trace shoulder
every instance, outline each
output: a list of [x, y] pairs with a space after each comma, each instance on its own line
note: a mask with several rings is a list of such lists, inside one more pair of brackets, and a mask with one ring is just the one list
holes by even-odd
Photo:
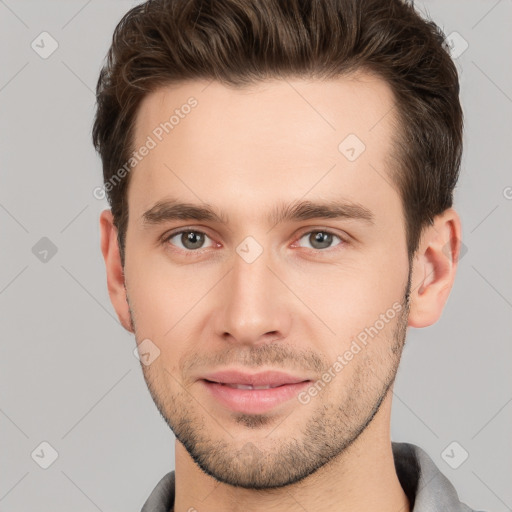
[[453, 512], [485, 512], [475, 510], [461, 502], [454, 487], [447, 477], [443, 474], [433, 461], [431, 457], [420, 447], [410, 443], [402, 443], [392, 442], [392, 446], [397, 476], [412, 505], [412, 512], [438, 512], [449, 510]]
[[151, 493], [142, 507], [141, 512], [168, 512], [174, 506], [175, 482], [175, 472], [171, 471], [161, 478]]

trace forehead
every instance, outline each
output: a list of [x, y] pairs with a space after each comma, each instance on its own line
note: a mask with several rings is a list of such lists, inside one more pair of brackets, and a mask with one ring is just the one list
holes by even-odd
[[243, 208], [254, 213], [277, 198], [283, 202], [295, 200], [302, 196], [329, 199], [341, 197], [362, 203], [366, 200], [378, 207], [386, 208], [386, 201], [400, 200], [388, 177], [392, 138], [396, 121], [393, 94], [387, 83], [374, 75], [360, 74], [325, 81], [300, 79], [270, 80], [243, 88], [228, 87], [218, 82], [192, 81], [160, 88], [144, 98], [137, 113], [134, 135], [134, 149], [150, 147], [131, 172], [128, 200], [131, 214], [139, 215], [157, 201], [168, 195], [190, 201]]

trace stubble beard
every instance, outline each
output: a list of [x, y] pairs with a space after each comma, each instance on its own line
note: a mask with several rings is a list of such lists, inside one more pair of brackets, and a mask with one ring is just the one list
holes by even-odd
[[[389, 348], [389, 352], [372, 359], [363, 350], [356, 357], [358, 368], [353, 372], [354, 378], [347, 385], [342, 401], [337, 403], [319, 403], [303, 429], [292, 434], [280, 436], [281, 425], [277, 425], [265, 439], [265, 443], [247, 441], [241, 446], [229, 432], [229, 426], [222, 426], [200, 406], [197, 402], [168, 372], [157, 374], [149, 367], [141, 365], [148, 388], [158, 410], [178, 440], [185, 448], [195, 463], [206, 473], [218, 481], [237, 487], [249, 489], [275, 489], [296, 483], [314, 473], [324, 465], [343, 454], [369, 426], [393, 385], [405, 342], [408, 316], [410, 307], [409, 298], [411, 275], [410, 271], [402, 305], [392, 335], [393, 342]], [[233, 419], [238, 424], [255, 431], [276, 421], [271, 415], [233, 413]], [[170, 394], [161, 379], [165, 379], [178, 391]], [[221, 438], [213, 439], [212, 430], [220, 430]], [[137, 340], [137, 332], [131, 309], [130, 316]], [[380, 370], [378, 376], [373, 369]]]

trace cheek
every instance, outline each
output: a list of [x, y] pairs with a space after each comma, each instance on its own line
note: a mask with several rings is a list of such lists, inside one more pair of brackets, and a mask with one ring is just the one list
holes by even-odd
[[215, 283], [215, 275], [208, 276], [204, 272], [213, 273], [212, 269], [202, 272], [195, 271], [190, 267], [181, 267], [162, 260], [158, 255], [152, 259], [132, 253], [132, 259], [126, 266], [126, 274], [130, 304], [134, 315], [139, 341], [148, 338], [158, 347], [162, 356], [161, 360], [168, 371], [178, 376], [177, 366], [180, 355], [190, 348], [191, 338], [195, 343], [199, 338], [193, 335], [200, 324], [204, 313], [204, 305], [208, 302], [207, 293]]
[[307, 306], [322, 320], [323, 326], [314, 318], [315, 325], [324, 331], [314, 337], [317, 344], [317, 350], [321, 351], [332, 364], [341, 359], [342, 372], [336, 374], [345, 375], [336, 380], [351, 379], [353, 368], [363, 363], [366, 358], [370, 361], [382, 361], [389, 357], [390, 349], [395, 343], [395, 332], [401, 311], [405, 306], [402, 301], [407, 279], [407, 264], [401, 270], [394, 264], [389, 264], [387, 270], [377, 265], [370, 265], [367, 261], [369, 271], [365, 271], [363, 266], [339, 269], [330, 268], [330, 281], [317, 275], [314, 281], [317, 285], [305, 284], [297, 295], [306, 297]]
[[138, 258], [136, 252], [131, 254], [131, 259], [126, 261], [125, 272], [129, 301], [134, 315], [139, 336], [160, 339], [174, 324], [181, 311], [183, 298], [179, 292], [182, 288], [173, 276], [169, 275], [168, 269], [153, 262], [148, 258]]
[[364, 405], [370, 402], [382, 391], [382, 387], [389, 377], [397, 360], [397, 354], [393, 354], [393, 348], [397, 345], [394, 337], [398, 318], [398, 313], [393, 318], [394, 312], [387, 316], [387, 323], [382, 320], [369, 324], [363, 329], [353, 335], [344, 339], [340, 339], [336, 350], [329, 346], [329, 356], [327, 356], [331, 363], [326, 372], [321, 376], [321, 380], [328, 383], [325, 387], [324, 401], [334, 403], [344, 403], [348, 400]]
[[406, 281], [406, 260], [402, 267], [391, 257], [389, 250], [386, 257], [380, 257], [376, 254], [355, 253], [349, 257], [342, 258], [339, 263], [327, 264], [312, 264], [293, 271], [287, 271], [284, 279], [297, 296], [303, 300], [308, 307], [329, 329], [324, 330], [327, 336], [337, 336], [345, 340], [349, 334], [354, 334], [379, 318], [380, 314], [385, 313], [397, 301], [401, 301]]

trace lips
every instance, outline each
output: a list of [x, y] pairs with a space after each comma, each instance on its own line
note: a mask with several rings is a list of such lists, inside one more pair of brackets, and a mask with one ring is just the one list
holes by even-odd
[[219, 384], [230, 387], [236, 389], [243, 389], [247, 390], [254, 389], [254, 390], [269, 389], [274, 388], [279, 386], [275, 386], [265, 385], [257, 386], [241, 384], [235, 384], [217, 383]]
[[268, 371], [255, 374], [249, 374], [234, 370], [230, 370], [213, 373], [203, 376], [204, 380], [230, 386], [235, 386], [239, 389], [264, 389], [273, 388], [288, 384], [294, 384], [308, 380], [308, 379], [291, 375], [280, 371]]
[[[223, 371], [205, 375], [199, 380], [210, 397], [223, 406], [232, 411], [250, 414], [259, 414], [268, 412], [280, 405], [289, 405], [292, 399], [303, 389], [309, 385], [311, 380], [278, 371], [270, 371], [254, 374], [250, 374], [237, 371]], [[299, 404], [298, 400], [294, 401], [295, 405]]]

